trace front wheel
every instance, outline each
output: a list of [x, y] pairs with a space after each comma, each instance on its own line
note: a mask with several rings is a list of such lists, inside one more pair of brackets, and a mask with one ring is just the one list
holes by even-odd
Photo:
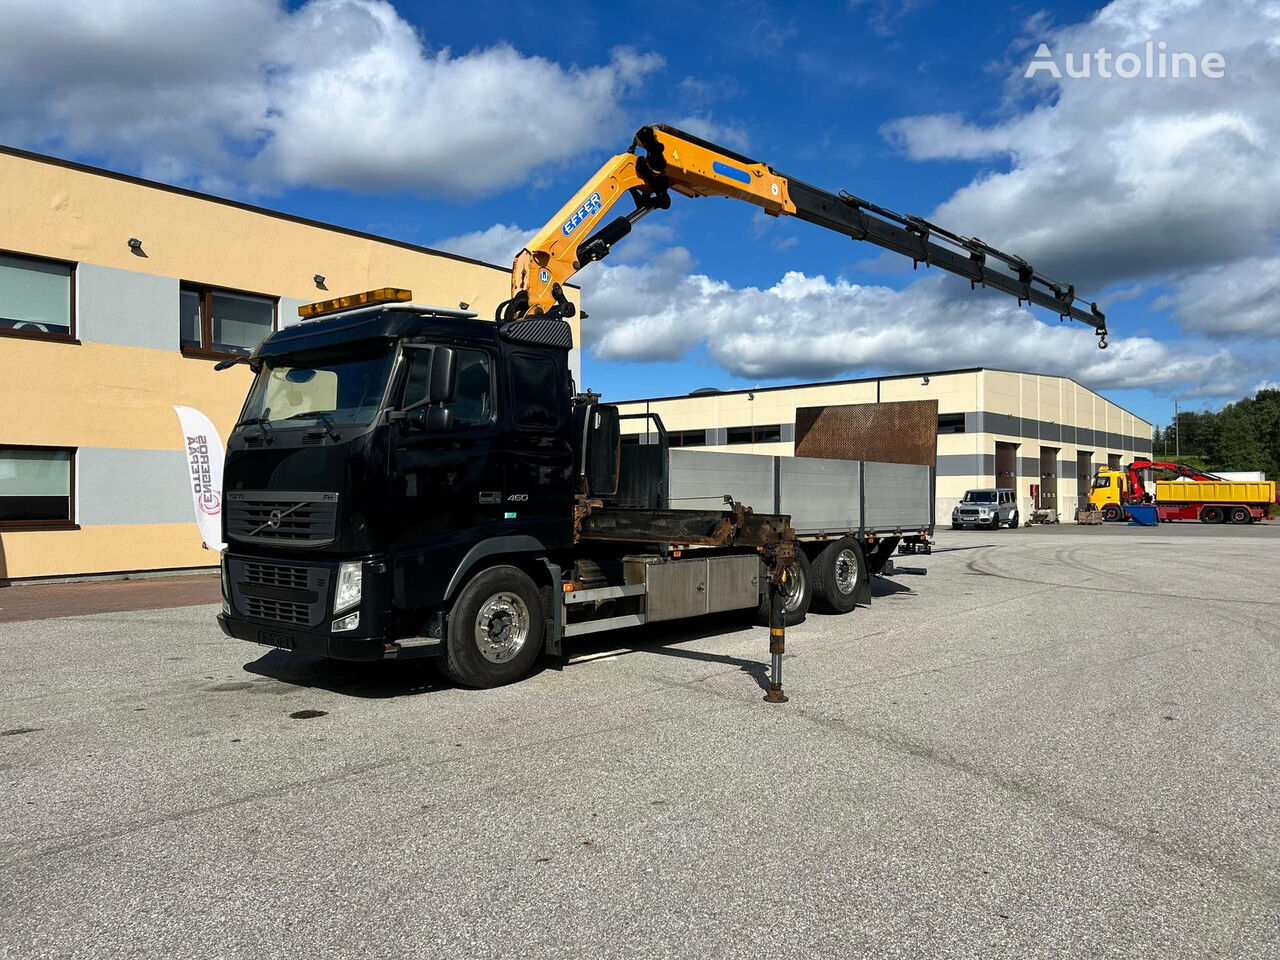
[[445, 654], [441, 669], [454, 682], [468, 687], [487, 688], [511, 683], [527, 674], [541, 651], [544, 637], [544, 611], [538, 588], [526, 573], [513, 566], [497, 566], [481, 572], [462, 589], [450, 613]]
[[811, 567], [815, 603], [830, 613], [844, 614], [852, 611], [856, 604], [856, 593], [867, 576], [865, 562], [860, 545], [854, 538], [846, 537], [828, 544], [817, 556]]
[[997, 513], [992, 516], [990, 523], [990, 529], [997, 530], [1001, 527], [1001, 523], [998, 511]]
[[1107, 504], [1102, 511], [1102, 517], [1104, 521], [1111, 522], [1116, 522], [1122, 520], [1124, 516], [1123, 510], [1116, 504]]
[[[791, 590], [785, 601], [784, 612], [784, 625], [789, 627], [803, 622], [811, 605], [813, 593], [813, 580], [809, 561], [803, 550], [797, 547], [795, 559], [790, 568]], [[757, 613], [757, 620], [763, 625], [770, 625], [770, 595], [768, 589], [761, 597]]]

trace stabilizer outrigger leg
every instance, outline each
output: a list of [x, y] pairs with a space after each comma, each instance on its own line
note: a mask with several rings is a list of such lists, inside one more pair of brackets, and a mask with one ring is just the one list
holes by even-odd
[[771, 659], [769, 688], [763, 700], [770, 703], [784, 703], [788, 701], [782, 686], [782, 662], [785, 651], [785, 607], [794, 585], [790, 568], [794, 558], [795, 542], [788, 539], [778, 545], [772, 566], [769, 583], [769, 623], [770, 633], [769, 650]]

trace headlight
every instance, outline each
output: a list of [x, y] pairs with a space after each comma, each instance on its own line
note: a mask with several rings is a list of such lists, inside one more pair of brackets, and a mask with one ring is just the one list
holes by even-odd
[[339, 568], [333, 611], [336, 614], [359, 604], [362, 596], [362, 577], [363, 561], [358, 561], [342, 563]]

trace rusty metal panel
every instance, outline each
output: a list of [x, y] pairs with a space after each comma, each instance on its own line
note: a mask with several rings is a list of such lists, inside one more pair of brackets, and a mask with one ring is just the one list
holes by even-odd
[[900, 401], [798, 408], [796, 412], [795, 456], [834, 459], [917, 464], [936, 467], [937, 451], [938, 403], [936, 399], [915, 401]]

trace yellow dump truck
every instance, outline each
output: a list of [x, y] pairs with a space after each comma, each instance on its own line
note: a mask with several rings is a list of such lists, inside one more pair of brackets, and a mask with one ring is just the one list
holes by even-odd
[[[1229, 481], [1182, 464], [1135, 460], [1126, 469], [1100, 469], [1093, 479], [1088, 501], [1102, 513], [1103, 520], [1116, 521], [1125, 519], [1127, 506], [1142, 504], [1155, 505], [1159, 520], [1197, 520], [1207, 523], [1249, 523], [1267, 519], [1271, 504], [1276, 503], [1276, 483], [1272, 481]], [[1180, 474], [1179, 480], [1152, 480], [1156, 470]]]

